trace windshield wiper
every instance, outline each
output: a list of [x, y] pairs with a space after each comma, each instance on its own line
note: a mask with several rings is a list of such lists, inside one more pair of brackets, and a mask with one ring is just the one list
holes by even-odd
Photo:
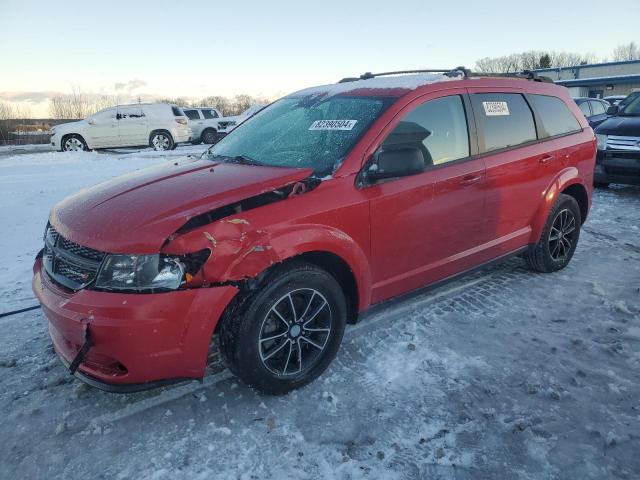
[[206, 160], [217, 161], [221, 161], [227, 163], [233, 163], [247, 165], [258, 165], [260, 166], [264, 164], [245, 155], [232, 156], [220, 155], [211, 154], [205, 151], [202, 156], [206, 155]]
[[246, 165], [263, 165], [262, 163], [249, 157], [245, 155], [237, 155], [239, 156], [228, 157], [232, 163], [236, 163]]

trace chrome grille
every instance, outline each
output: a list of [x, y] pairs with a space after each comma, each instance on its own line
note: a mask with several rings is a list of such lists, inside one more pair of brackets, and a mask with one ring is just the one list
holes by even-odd
[[609, 150], [634, 151], [640, 151], [640, 137], [632, 136], [619, 136], [609, 135], [607, 138], [606, 149]]
[[43, 264], [46, 271], [53, 280], [65, 287], [75, 290], [81, 289], [92, 283], [106, 254], [97, 250], [82, 246], [61, 236], [52, 226], [48, 224], [45, 234], [45, 246], [43, 256]]

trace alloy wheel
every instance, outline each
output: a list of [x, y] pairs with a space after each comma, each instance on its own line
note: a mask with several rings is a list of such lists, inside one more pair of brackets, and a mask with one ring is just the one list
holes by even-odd
[[574, 215], [569, 209], [562, 209], [556, 216], [554, 220], [550, 231], [548, 243], [550, 256], [554, 261], [559, 262], [564, 261], [571, 251], [575, 240], [576, 228], [576, 220]]
[[305, 288], [291, 291], [276, 301], [263, 319], [258, 340], [260, 357], [263, 365], [272, 373], [278, 376], [287, 376], [298, 375], [310, 370], [319, 361], [327, 346], [332, 326], [332, 313], [328, 302], [324, 296], [315, 289]]
[[65, 151], [83, 151], [84, 149], [84, 145], [82, 141], [75, 137], [71, 137], [65, 141], [64, 146]]
[[170, 140], [166, 135], [162, 134], [155, 134], [152, 139], [152, 143], [154, 150], [160, 151], [164, 150], [168, 150], [170, 147]]

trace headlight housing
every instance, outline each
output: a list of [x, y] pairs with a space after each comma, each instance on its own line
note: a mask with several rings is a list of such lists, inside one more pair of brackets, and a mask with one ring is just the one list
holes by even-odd
[[145, 255], [129, 255], [113, 254], [106, 257], [96, 279], [95, 287], [99, 289], [112, 290], [148, 291], [163, 290], [174, 290], [180, 287], [184, 279], [185, 273], [185, 267], [179, 258], [161, 254]]
[[596, 134], [597, 144], [598, 151], [599, 150], [606, 150], [607, 138], [608, 136], [605, 134]]

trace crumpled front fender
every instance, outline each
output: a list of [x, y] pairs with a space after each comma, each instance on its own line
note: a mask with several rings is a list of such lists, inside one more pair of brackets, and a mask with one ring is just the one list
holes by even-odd
[[239, 281], [255, 277], [272, 265], [308, 252], [328, 252], [340, 257], [350, 268], [354, 275], [358, 287], [359, 309], [366, 308], [370, 302], [371, 273], [366, 255], [355, 240], [342, 231], [325, 225], [311, 224], [291, 224], [268, 230], [254, 229], [246, 219], [233, 217], [224, 219], [184, 234], [170, 241], [163, 249], [163, 253], [178, 255], [206, 248], [213, 252], [203, 267], [203, 278], [206, 283], [219, 283]]

